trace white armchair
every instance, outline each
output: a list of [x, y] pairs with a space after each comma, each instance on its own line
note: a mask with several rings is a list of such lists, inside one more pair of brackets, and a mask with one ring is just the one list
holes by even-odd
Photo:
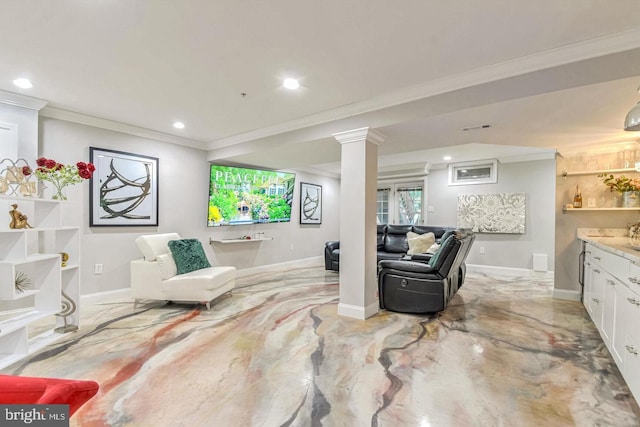
[[138, 236], [136, 243], [144, 258], [131, 261], [131, 286], [135, 309], [139, 300], [144, 299], [203, 303], [209, 310], [211, 301], [217, 297], [232, 290], [235, 286], [236, 268], [231, 266], [218, 266], [206, 268], [178, 275], [176, 267], [168, 245], [168, 241], [181, 239], [180, 234], [174, 233]]

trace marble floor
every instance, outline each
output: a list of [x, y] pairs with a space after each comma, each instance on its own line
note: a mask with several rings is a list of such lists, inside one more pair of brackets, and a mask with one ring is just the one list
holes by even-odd
[[318, 268], [304, 268], [243, 278], [232, 295], [220, 297], [210, 311], [187, 305], [149, 303], [134, 310], [131, 302], [108, 303], [83, 308], [81, 329], [25, 361], [5, 369], [2, 373], [98, 380], [101, 387], [97, 395], [72, 417], [71, 426], [234, 426], [432, 426], [640, 426], [640, 410], [580, 303], [552, 299], [550, 280], [489, 277], [472, 273], [446, 310], [438, 315], [408, 315], [382, 311], [365, 322], [337, 316], [338, 274]]

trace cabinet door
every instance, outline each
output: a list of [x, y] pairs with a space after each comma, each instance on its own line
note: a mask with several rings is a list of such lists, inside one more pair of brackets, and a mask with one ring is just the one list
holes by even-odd
[[620, 282], [611, 275], [606, 272], [603, 276], [603, 296], [601, 305], [603, 306], [602, 315], [602, 322], [599, 328], [603, 340], [608, 348], [611, 348], [616, 331], [615, 327], [616, 299], [616, 294], [618, 287], [623, 286]]
[[602, 324], [603, 304], [603, 273], [600, 267], [596, 265], [592, 265], [590, 277], [591, 279], [591, 286], [587, 309], [595, 325], [600, 329]]
[[587, 260], [585, 260], [584, 271], [584, 279], [583, 300], [582, 302], [590, 317], [593, 317], [591, 306], [589, 303], [593, 294], [592, 290], [592, 286], [593, 278], [592, 280], [593, 268], [593, 264]]
[[[612, 340], [610, 351], [621, 372], [624, 372], [624, 361], [626, 353], [625, 345], [627, 332], [634, 315], [634, 294], [630, 291], [626, 285], [620, 283], [616, 289], [616, 308], [614, 324], [615, 330]], [[640, 298], [635, 298], [639, 300]]]
[[640, 296], [630, 292], [626, 297], [627, 304], [623, 321], [629, 325], [626, 330], [625, 336], [624, 361], [623, 375], [636, 400], [640, 401], [640, 332], [639, 328], [631, 326], [637, 323], [640, 318]]

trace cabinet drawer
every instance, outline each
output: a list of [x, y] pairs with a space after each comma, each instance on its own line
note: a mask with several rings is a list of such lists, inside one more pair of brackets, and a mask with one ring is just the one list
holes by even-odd
[[[586, 245], [586, 260], [598, 266], [619, 280], [625, 282], [629, 280], [630, 261], [627, 259], [615, 254], [596, 247], [591, 245]], [[638, 269], [638, 280], [640, 284], [640, 266]], [[640, 285], [638, 287], [640, 290]]]

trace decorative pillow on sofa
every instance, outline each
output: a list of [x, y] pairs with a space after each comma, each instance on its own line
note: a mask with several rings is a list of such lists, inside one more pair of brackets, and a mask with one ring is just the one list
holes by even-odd
[[434, 233], [431, 232], [422, 234], [418, 234], [413, 232], [407, 232], [407, 239], [409, 247], [407, 254], [410, 255], [421, 253], [426, 253], [429, 248], [435, 243], [435, 238]]
[[438, 250], [440, 247], [441, 246], [437, 243], [433, 243], [427, 250], [426, 253], [429, 254], [435, 254]]
[[156, 260], [161, 272], [161, 279], [165, 280], [177, 275], [177, 267], [172, 255], [169, 253], [167, 254], [158, 255]]
[[173, 256], [173, 258], [177, 267], [177, 274], [182, 274], [201, 269], [211, 267], [201, 243], [198, 239], [181, 239], [179, 240], [172, 240], [168, 242], [168, 246]]

